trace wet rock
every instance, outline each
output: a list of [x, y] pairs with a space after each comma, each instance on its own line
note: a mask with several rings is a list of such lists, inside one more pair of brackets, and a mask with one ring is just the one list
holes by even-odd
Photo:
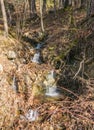
[[9, 51], [7, 56], [9, 60], [10, 59], [11, 60], [16, 59], [17, 55], [14, 51]]

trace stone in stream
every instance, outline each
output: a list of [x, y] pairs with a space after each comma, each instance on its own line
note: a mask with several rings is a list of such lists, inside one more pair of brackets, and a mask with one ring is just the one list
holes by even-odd
[[7, 55], [8, 59], [10, 59], [11, 60], [16, 59], [17, 55], [14, 51], [9, 51]]

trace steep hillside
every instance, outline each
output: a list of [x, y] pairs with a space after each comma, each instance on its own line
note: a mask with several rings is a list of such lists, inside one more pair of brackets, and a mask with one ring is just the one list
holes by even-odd
[[40, 24], [40, 19], [38, 16], [31, 20], [27, 19], [21, 39], [17, 41], [16, 26], [9, 29], [10, 33], [8, 38], [3, 37], [3, 25], [1, 21], [0, 24], [0, 85], [0, 129], [9, 130], [18, 129], [25, 130], [86, 130], [84, 129], [93, 130], [94, 128], [94, 66], [94, 31], [93, 27], [94, 23], [94, 18], [86, 19], [86, 15], [84, 10], [80, 9], [73, 12], [70, 8], [65, 10], [60, 10], [56, 12], [56, 16], [53, 15], [53, 11], [49, 11], [49, 13], [44, 15], [44, 19], [45, 33], [41, 33]]

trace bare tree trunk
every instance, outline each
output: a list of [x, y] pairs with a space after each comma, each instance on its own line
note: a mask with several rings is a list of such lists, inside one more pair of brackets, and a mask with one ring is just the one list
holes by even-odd
[[59, 0], [59, 9], [64, 7], [63, 2], [64, 4], [64, 0]]
[[29, 2], [30, 12], [30, 16], [37, 14], [36, 13], [36, 7], [35, 0], [28, 0]]
[[69, 5], [69, 0], [65, 0], [64, 4], [64, 8], [68, 7]]
[[35, 0], [31, 0], [31, 10], [34, 15], [36, 12], [36, 7]]
[[77, 0], [76, 3], [76, 8], [80, 8], [81, 6], [81, 0]]
[[47, 0], [43, 0], [43, 5], [42, 10], [44, 14], [46, 11], [46, 6]]
[[87, 13], [87, 17], [92, 16], [94, 16], [94, 0], [88, 0], [88, 4]]
[[0, 0], [1, 4], [1, 8], [3, 17], [4, 23], [5, 35], [7, 38], [8, 36], [8, 25], [6, 12], [5, 7], [4, 0]]
[[56, 16], [56, 0], [52, 1], [54, 2], [54, 13]]
[[85, 5], [86, 1], [84, 0], [70, 0], [72, 4], [72, 7], [76, 9], [76, 8], [80, 8], [84, 6], [82, 5]]
[[72, 0], [69, 0], [69, 4], [71, 7], [72, 4]]
[[85, 0], [81, 0], [81, 7], [84, 7], [86, 3]]
[[75, 7], [75, 0], [72, 0], [72, 7]]
[[8, 0], [5, 1], [6, 12], [8, 24], [8, 26], [15, 25], [15, 20], [13, 20], [13, 15], [15, 11], [15, 8], [13, 3], [9, 2], [8, 1]]
[[40, 11], [41, 23], [41, 28], [42, 32], [46, 31], [44, 30], [43, 17], [42, 6], [43, 8], [43, 0], [40, 0]]

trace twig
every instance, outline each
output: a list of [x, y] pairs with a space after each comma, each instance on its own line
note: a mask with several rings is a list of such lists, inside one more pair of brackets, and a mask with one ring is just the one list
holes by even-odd
[[79, 99], [79, 96], [70, 90], [66, 88], [62, 87], [62, 89], [72, 94]]
[[82, 68], [84, 63], [84, 59], [80, 62], [80, 66], [78, 70], [73, 78], [74, 79], [77, 77], [80, 72]]

